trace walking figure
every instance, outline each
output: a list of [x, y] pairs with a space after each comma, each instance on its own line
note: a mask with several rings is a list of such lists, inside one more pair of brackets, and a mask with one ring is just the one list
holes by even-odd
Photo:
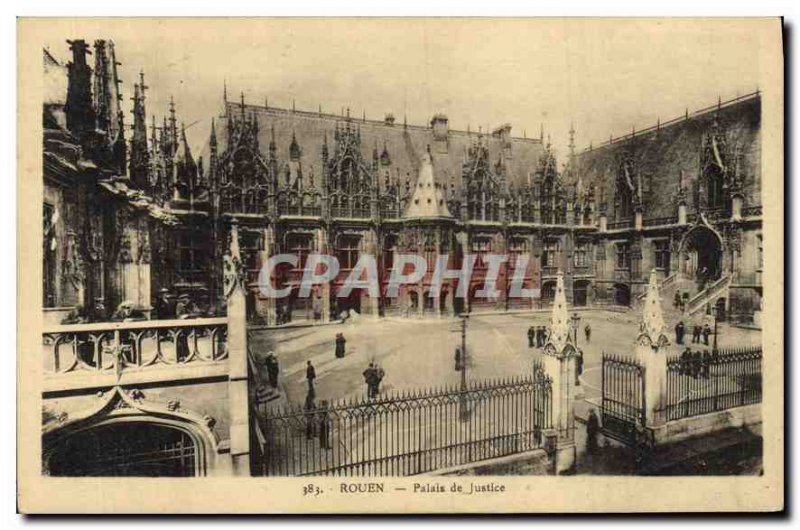
[[587, 323], [584, 329], [586, 342], [588, 343], [590, 342], [591, 334], [591, 328], [589, 324]]
[[269, 384], [273, 389], [277, 389], [278, 385], [279, 365], [278, 361], [273, 351], [269, 351], [266, 357], [265, 363], [268, 375]]
[[335, 341], [335, 356], [338, 358], [343, 358], [345, 355], [345, 350], [346, 340], [343, 335], [343, 333], [337, 333]]
[[458, 372], [462, 370], [462, 354], [461, 349], [460, 347], [456, 347], [455, 352], [455, 372], [456, 370]]
[[692, 343], [699, 343], [700, 341], [700, 337], [702, 329], [700, 325], [698, 324], [694, 324], [693, 326], [693, 330]]
[[705, 380], [710, 378], [710, 370], [711, 356], [708, 350], [706, 348], [702, 354], [702, 376]]
[[696, 379], [700, 376], [701, 370], [702, 360], [700, 351], [695, 351], [692, 356], [692, 377]]
[[368, 367], [362, 374], [365, 380], [367, 387], [368, 394], [368, 398], [371, 399], [375, 396], [375, 392], [377, 379], [377, 371], [374, 365], [374, 363], [370, 363]]
[[529, 326], [528, 330], [527, 331], [528, 343], [528, 347], [530, 348], [534, 347], [534, 343], [536, 336], [536, 332], [533, 326]]
[[702, 331], [703, 337], [703, 341], [706, 346], [709, 345], [709, 336], [711, 333], [711, 329], [708, 323], [706, 323], [703, 328]]
[[580, 386], [580, 381], [579, 377], [583, 374], [583, 366], [584, 362], [582, 349], [577, 351], [576, 359], [575, 382], [575, 386]]
[[688, 345], [680, 355], [679, 372], [680, 375], [689, 375], [691, 371], [691, 363], [692, 353]]
[[683, 340], [685, 331], [685, 327], [682, 320], [677, 323], [675, 327], [676, 344], [683, 344]]
[[306, 377], [308, 385], [308, 394], [312, 402], [315, 396], [314, 384], [314, 380], [316, 377], [315, 369], [310, 360], [307, 361]]

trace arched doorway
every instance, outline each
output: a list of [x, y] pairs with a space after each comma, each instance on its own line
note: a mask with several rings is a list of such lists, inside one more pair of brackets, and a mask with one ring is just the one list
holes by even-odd
[[555, 296], [556, 284], [556, 280], [549, 280], [544, 282], [543, 283], [541, 289], [541, 302], [546, 303], [552, 303]]
[[631, 297], [630, 296], [630, 287], [625, 284], [614, 284], [614, 301], [615, 305], [624, 306], [629, 306]]
[[200, 453], [194, 439], [184, 430], [163, 424], [125, 421], [102, 424], [67, 435], [48, 448], [45, 463], [46, 472], [52, 476], [116, 476], [179, 477], [194, 476], [198, 474]]
[[689, 231], [684, 238], [681, 251], [682, 267], [682, 272], [688, 276], [695, 279], [701, 289], [709, 282], [719, 279], [722, 274], [722, 259], [723, 255], [722, 242], [718, 234], [706, 226], [697, 226]]

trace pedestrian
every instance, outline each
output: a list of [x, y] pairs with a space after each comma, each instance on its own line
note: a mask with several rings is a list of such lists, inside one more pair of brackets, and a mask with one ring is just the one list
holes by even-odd
[[343, 333], [337, 333], [335, 344], [336, 342], [335, 354], [337, 358], [342, 358], [345, 356], [345, 352], [346, 340]]
[[706, 323], [703, 327], [702, 332], [703, 338], [703, 342], [707, 347], [709, 344], [709, 336], [711, 333], [711, 329], [708, 323]]
[[587, 323], [584, 329], [586, 342], [588, 343], [590, 342], [591, 332], [591, 326]]
[[307, 362], [306, 377], [308, 385], [308, 393], [309, 397], [313, 400], [315, 396], [314, 384], [314, 380], [316, 377], [315, 369], [310, 359]]
[[544, 327], [542, 326], [537, 326], [537, 347], [541, 348], [542, 347], [543, 347], [545, 342], [544, 333]]
[[679, 375], [689, 375], [691, 372], [691, 362], [692, 354], [691, 349], [687, 346], [681, 354], [680, 356], [679, 371]]
[[683, 339], [685, 331], [685, 327], [682, 320], [676, 324], [675, 328], [676, 344], [683, 344]]
[[462, 354], [461, 349], [460, 347], [456, 347], [455, 352], [455, 372], [456, 370], [458, 372], [462, 370]]
[[371, 400], [374, 396], [375, 383], [377, 376], [377, 372], [374, 363], [370, 363], [368, 367], [362, 374], [367, 385], [368, 397]]
[[278, 361], [273, 351], [269, 351], [266, 357], [265, 363], [268, 375], [269, 384], [273, 389], [277, 389], [278, 385], [279, 365]]
[[329, 438], [330, 429], [328, 408], [328, 401], [323, 400], [319, 409], [318, 418], [318, 429], [320, 444], [320, 448], [326, 450], [331, 449]]
[[598, 435], [600, 428], [599, 419], [593, 407], [589, 413], [587, 424], [586, 452], [589, 454], [596, 454], [598, 447]]
[[528, 343], [528, 347], [530, 348], [534, 347], [534, 343], [536, 334], [535, 330], [533, 326], [529, 326], [528, 331], [527, 329]]
[[583, 374], [583, 366], [584, 362], [582, 350], [577, 350], [576, 360], [575, 381], [575, 386], [580, 386], [580, 381], [579, 377]]
[[673, 306], [678, 309], [681, 305], [681, 298], [680, 291], [676, 290], [674, 297]]
[[700, 343], [701, 327], [696, 322], [693, 326], [692, 343]]

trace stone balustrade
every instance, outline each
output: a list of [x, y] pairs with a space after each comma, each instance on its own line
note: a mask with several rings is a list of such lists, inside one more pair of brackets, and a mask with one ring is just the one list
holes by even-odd
[[132, 370], [141, 370], [157, 366], [180, 366], [221, 361], [227, 358], [227, 317], [197, 319], [98, 323], [65, 325], [46, 327], [43, 333], [43, 350], [44, 372], [48, 375], [74, 372], [119, 373]]

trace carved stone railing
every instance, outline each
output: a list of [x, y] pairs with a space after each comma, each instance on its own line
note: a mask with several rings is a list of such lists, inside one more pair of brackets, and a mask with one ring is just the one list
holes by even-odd
[[689, 300], [687, 304], [687, 313], [690, 315], [694, 314], [705, 307], [707, 303], [708, 303], [719, 297], [725, 290], [729, 288], [732, 278], [730, 275], [725, 275], [698, 293]]
[[620, 221], [609, 222], [607, 225], [607, 229], [611, 230], [629, 228], [633, 226], [633, 219], [624, 219]]
[[647, 227], [666, 226], [678, 223], [678, 216], [670, 216], [668, 217], [664, 217], [644, 219], [643, 222], [643, 226]]
[[150, 321], [64, 325], [46, 328], [43, 333], [44, 370], [46, 374], [57, 374], [84, 371], [97, 373], [144, 369], [155, 366], [175, 366], [222, 361], [227, 357], [227, 318], [207, 318], [205, 319]]

